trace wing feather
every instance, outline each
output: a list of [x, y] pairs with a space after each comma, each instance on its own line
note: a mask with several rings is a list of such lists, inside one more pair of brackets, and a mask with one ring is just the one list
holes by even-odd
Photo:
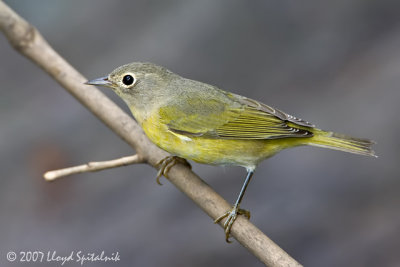
[[[201, 136], [211, 138], [234, 139], [272, 139], [294, 137], [310, 137], [314, 135], [307, 128], [315, 127], [310, 123], [253, 100], [224, 92], [228, 99], [235, 100], [231, 102], [218, 101], [213, 100], [211, 105], [207, 101], [191, 99], [190, 103], [172, 107], [170, 106], [160, 108], [160, 117], [172, 132], [189, 136]], [[168, 120], [167, 118], [174, 118]]]

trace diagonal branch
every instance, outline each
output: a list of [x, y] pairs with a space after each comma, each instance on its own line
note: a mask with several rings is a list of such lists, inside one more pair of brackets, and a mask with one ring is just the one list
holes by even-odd
[[[168, 155], [165, 151], [161, 150], [149, 141], [135, 121], [97, 89], [92, 86], [82, 85], [87, 80], [56, 52], [52, 48], [35, 28], [19, 16], [2, 1], [0, 0], [0, 28], [16, 50], [37, 64], [105, 124], [133, 148], [144, 161], [156, 168], [156, 163]], [[186, 166], [179, 164], [169, 170], [169, 181], [190, 198], [214, 220], [232, 206], [226, 201]], [[301, 266], [299, 264], [250, 222], [240, 216], [233, 225], [231, 233], [237, 240], [267, 266]]]

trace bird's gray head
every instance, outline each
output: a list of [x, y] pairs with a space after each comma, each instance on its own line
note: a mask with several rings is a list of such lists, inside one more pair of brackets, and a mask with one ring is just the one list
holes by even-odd
[[176, 75], [165, 68], [151, 63], [134, 62], [134, 63], [127, 64], [117, 68], [108, 75], [103, 77], [86, 82], [87, 84], [96, 85], [100, 85], [112, 88], [114, 91], [124, 99], [128, 97], [136, 95], [147, 94], [150, 89], [154, 95], [156, 89], [164, 86]]
[[151, 108], [150, 106], [161, 102], [168, 94], [165, 89], [169, 82], [175, 78], [180, 77], [163, 67], [150, 63], [135, 62], [133, 63], [127, 64], [117, 68], [108, 75], [103, 77], [86, 82], [86, 84], [99, 85], [111, 88], [126, 102], [131, 109], [142, 109], [142, 110]]

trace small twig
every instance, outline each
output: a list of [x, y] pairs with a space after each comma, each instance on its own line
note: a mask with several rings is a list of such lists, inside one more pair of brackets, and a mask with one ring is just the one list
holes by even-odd
[[145, 162], [137, 153], [136, 155], [128, 156], [112, 160], [107, 161], [93, 162], [89, 162], [86, 164], [70, 167], [62, 169], [54, 170], [46, 172], [44, 175], [45, 180], [49, 181], [53, 181], [56, 179], [74, 174], [86, 172], [93, 172], [102, 170], [112, 168]]

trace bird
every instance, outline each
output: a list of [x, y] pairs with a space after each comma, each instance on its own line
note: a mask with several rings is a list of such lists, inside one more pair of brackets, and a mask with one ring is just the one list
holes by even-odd
[[134, 62], [118, 67], [106, 76], [87, 81], [86, 84], [103, 86], [111, 88], [128, 106], [132, 114], [147, 136], [154, 144], [171, 154], [159, 162], [160, 168], [157, 177], [157, 183], [162, 174], [167, 177], [170, 168], [179, 162], [187, 163], [186, 159], [199, 163], [213, 165], [231, 165], [244, 167], [247, 173], [243, 185], [235, 202], [231, 209], [214, 220], [216, 224], [226, 218], [224, 224], [225, 240], [230, 243], [230, 231], [236, 219], [240, 214], [250, 219], [250, 212], [240, 207], [244, 194], [258, 164], [264, 160], [287, 148], [307, 145], [333, 149], [356, 154], [377, 157], [371, 147], [375, 142], [368, 139], [358, 138], [319, 129], [313, 124], [255, 100], [223, 90], [213, 85], [185, 78], [161, 66], [147, 62]]

